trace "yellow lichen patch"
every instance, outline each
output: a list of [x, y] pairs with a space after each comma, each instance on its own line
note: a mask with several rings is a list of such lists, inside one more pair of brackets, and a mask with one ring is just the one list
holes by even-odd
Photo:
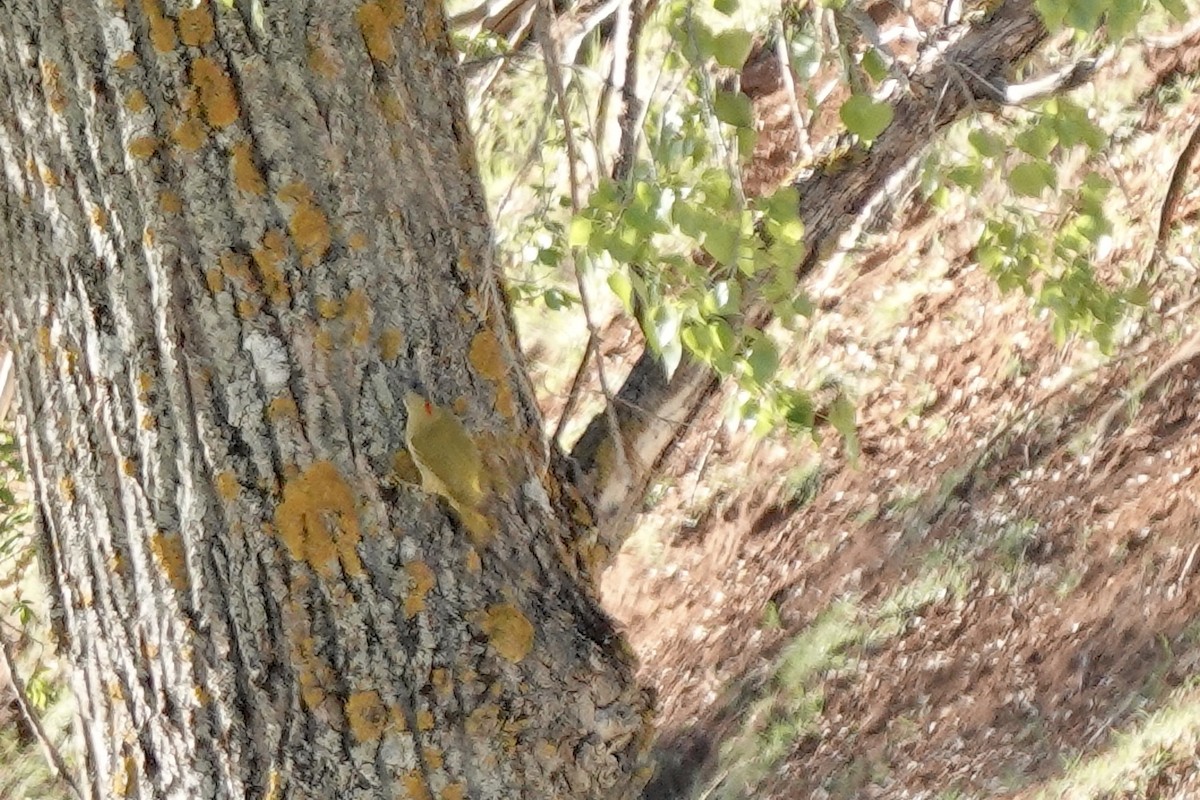
[[75, 483], [73, 478], [69, 476], [65, 476], [59, 480], [59, 489], [64, 501], [71, 504], [75, 499]]
[[121, 462], [121, 469], [124, 475], [131, 477], [136, 474], [136, 462], [130, 458], [123, 458]]
[[269, 229], [264, 234], [259, 247], [253, 250], [252, 256], [259, 269], [265, 292], [272, 301], [278, 304], [284, 304], [290, 301], [290, 296], [281, 265], [287, 254], [287, 242], [282, 232], [276, 229]]
[[157, 533], [150, 537], [150, 548], [156, 560], [174, 589], [179, 592], [185, 591], [188, 587], [188, 583], [185, 553], [181, 537], [176, 534]]
[[227, 251], [219, 257], [219, 265], [224, 275], [250, 291], [257, 291], [257, 285], [249, 268], [250, 260], [242, 254]]
[[329, 249], [331, 241], [330, 226], [327, 217], [314, 204], [310, 202], [297, 206], [289, 221], [289, 230], [301, 254], [301, 262], [307, 266], [312, 266], [321, 260]]
[[176, 44], [176, 38], [173, 22], [164, 15], [161, 5], [157, 0], [143, 0], [142, 6], [150, 27], [150, 39], [157, 52], [164, 53], [172, 51]]
[[420, 770], [409, 770], [401, 780], [405, 793], [404, 797], [408, 800], [432, 800], [429, 788], [425, 781], [423, 774]]
[[319, 351], [327, 353], [333, 351], [333, 343], [332, 336], [329, 331], [323, 329], [318, 331], [314, 339], [314, 345]]
[[266, 184], [254, 161], [251, 146], [248, 141], [240, 141], [232, 146], [232, 171], [235, 183], [240, 190], [256, 196], [260, 196], [266, 193]]
[[192, 84], [199, 94], [200, 102], [209, 124], [218, 129], [227, 127], [237, 119], [238, 115], [237, 99], [232, 82], [229, 77], [215, 61], [206, 57], [199, 57], [191, 65], [191, 78]]
[[334, 678], [332, 670], [316, 651], [315, 640], [310, 636], [304, 636], [295, 644], [293, 656], [299, 672], [298, 679], [300, 686], [301, 697], [308, 708], [316, 710], [322, 707], [329, 696], [326, 687], [332, 685]]
[[295, 401], [289, 396], [281, 396], [273, 399], [268, 406], [267, 415], [269, 420], [273, 422], [288, 421], [297, 419], [299, 415]]
[[171, 191], [165, 191], [160, 195], [159, 202], [159, 207], [164, 213], [171, 214], [176, 214], [182, 211], [182, 201], [178, 194]]
[[378, 3], [368, 2], [358, 8], [356, 15], [356, 20], [370, 56], [375, 61], [386, 64], [392, 63], [396, 54], [392, 40], [392, 35], [386, 12]]
[[240, 485], [235, 474], [231, 471], [226, 470], [218, 473], [215, 478], [214, 482], [218, 495], [227, 502], [235, 500], [238, 496], [240, 492]]
[[154, 385], [154, 380], [152, 374], [145, 372], [140, 372], [137, 376], [136, 383], [139, 400], [146, 402], [150, 391]]
[[406, 618], [411, 619], [418, 613], [425, 610], [425, 599], [427, 594], [436, 584], [436, 577], [428, 565], [423, 562], [418, 561], [405, 564], [405, 569], [410, 581], [410, 587], [404, 602], [404, 611]]
[[499, 718], [501, 713], [498, 705], [491, 703], [478, 706], [468, 716], [464, 725], [464, 729], [468, 736], [475, 738], [490, 738], [496, 734], [500, 728]]
[[427, 766], [431, 769], [437, 770], [442, 768], [444, 761], [442, 752], [434, 747], [425, 747], [423, 751], [424, 761]]
[[401, 354], [404, 343], [404, 335], [398, 328], [390, 328], [383, 331], [379, 337], [379, 348], [381, 357], [386, 361], [391, 361], [397, 358]]
[[207, 2], [201, 2], [180, 12], [178, 17], [179, 35], [184, 44], [193, 47], [199, 47], [212, 41], [214, 37], [214, 26]]
[[143, 415], [140, 421], [140, 426], [142, 430], [153, 431], [157, 429], [157, 424], [153, 414], [148, 413]]
[[440, 800], [465, 800], [466, 796], [466, 789], [463, 783], [456, 782], [447, 785], [442, 790], [440, 794]]
[[325, 319], [333, 319], [340, 315], [341, 311], [341, 303], [335, 299], [324, 297], [319, 297], [316, 302], [316, 309], [319, 315]]
[[56, 62], [44, 61], [41, 66], [43, 92], [50, 110], [56, 114], [61, 114], [67, 106], [67, 97], [62, 84], [61, 70]]
[[138, 137], [130, 141], [127, 149], [130, 155], [139, 160], [147, 160], [156, 152], [158, 145], [158, 141], [153, 137]]
[[367, 244], [367, 239], [364, 233], [360, 231], [355, 231], [349, 235], [347, 243], [351, 250], [359, 250], [364, 248]]
[[415, 719], [417, 730], [423, 732], [433, 730], [435, 726], [435, 719], [432, 713], [427, 709], [421, 709], [416, 714], [416, 719]]
[[393, 92], [387, 89], [381, 88], [377, 94], [377, 99], [381, 111], [385, 119], [390, 122], [399, 122], [407, 118], [405, 103]]
[[478, 373], [489, 380], [496, 381], [503, 377], [508, 368], [504, 361], [504, 354], [500, 346], [500, 342], [495, 333], [485, 327], [470, 340], [470, 348], [467, 352], [467, 358]]
[[404, 732], [408, 730], [408, 725], [402, 707], [398, 705], [394, 704], [388, 707], [388, 711], [392, 730], [398, 732]]
[[151, 248], [155, 247], [157, 241], [155, 228], [147, 226], [143, 232], [143, 245], [147, 248]]
[[338, 70], [325, 45], [319, 41], [313, 41], [310, 36], [308, 55], [308, 67], [315, 74], [330, 80], [336, 77]]
[[388, 718], [387, 710], [376, 690], [352, 692], [345, 705], [345, 712], [351, 733], [358, 742], [377, 741], [383, 734]]
[[333, 577], [339, 560], [345, 573], [352, 577], [360, 575], [363, 569], [357, 550], [361, 535], [354, 494], [350, 486], [330, 461], [317, 461], [284, 486], [282, 502], [278, 505], [275, 515], [276, 527], [292, 558], [307, 563], [320, 575]]
[[369, 340], [371, 316], [371, 305], [366, 293], [360, 288], [354, 288], [345, 299], [344, 316], [351, 325], [351, 341], [354, 346], [359, 347], [365, 346]]
[[61, 182], [57, 174], [47, 166], [43, 166], [39, 171], [43, 184], [48, 188], [57, 188], [61, 186]]
[[532, 625], [522, 612], [511, 604], [499, 604], [488, 608], [482, 626], [489, 639], [491, 646], [504, 658], [515, 663], [522, 661], [532, 648], [534, 629]]
[[[115, 66], [121, 70], [128, 70], [134, 67], [138, 62], [136, 54], [131, 51], [126, 51], [117, 57], [114, 62]], [[144, 94], [142, 98], [144, 102]]]
[[448, 669], [439, 667], [433, 669], [430, 676], [430, 684], [433, 688], [435, 693], [439, 698], [444, 699], [450, 696], [453, 686]]
[[192, 692], [193, 694], [193, 698], [197, 706], [205, 706], [211, 699], [206, 687], [198, 684], [193, 686]]
[[205, 143], [207, 136], [207, 130], [201, 121], [196, 118], [189, 118], [181, 124], [175, 127], [171, 133], [172, 138], [184, 151], [193, 152], [201, 148]]

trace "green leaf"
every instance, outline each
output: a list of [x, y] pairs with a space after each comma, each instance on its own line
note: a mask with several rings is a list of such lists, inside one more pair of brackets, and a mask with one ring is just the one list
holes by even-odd
[[717, 91], [714, 100], [714, 111], [718, 119], [728, 124], [741, 128], [753, 128], [753, 116], [750, 97], [740, 92]]
[[776, 374], [780, 364], [779, 355], [773, 341], [765, 336], [761, 336], [754, 343], [746, 360], [747, 364], [750, 369], [750, 376], [758, 385], [763, 386]]
[[830, 424], [843, 436], [845, 449], [848, 459], [852, 464], [857, 463], [860, 450], [855, 418], [856, 412], [854, 404], [844, 395], [839, 395], [829, 407], [827, 413]]
[[1052, 126], [1039, 124], [1021, 132], [1015, 137], [1014, 142], [1017, 147], [1034, 158], [1043, 159], [1049, 155], [1059, 140]]
[[1159, 0], [1164, 7], [1178, 22], [1186, 22], [1189, 18], [1189, 13], [1186, 4], [1181, 0]]
[[731, 16], [738, 10], [739, 6], [738, 0], [715, 0], [714, 5], [715, 10], [727, 16]]
[[702, 243], [703, 249], [707, 252], [719, 263], [726, 266], [733, 265], [737, 259], [738, 251], [741, 238], [741, 229], [736, 220], [731, 220], [718, 225], [707, 232]]
[[1025, 162], [1014, 167], [1007, 177], [1007, 181], [1011, 188], [1020, 196], [1037, 197], [1041, 195], [1043, 191], [1054, 184], [1054, 169], [1045, 162]]
[[750, 31], [738, 28], [731, 28], [715, 36], [713, 40], [713, 55], [718, 63], [725, 67], [733, 69], [740, 69], [746, 61], [752, 46], [752, 35]]
[[1099, 25], [1101, 17], [1109, 8], [1109, 0], [1070, 0], [1066, 21], [1071, 27], [1089, 34], [1095, 33]]
[[778, 400], [782, 408], [783, 419], [788, 428], [794, 431], [809, 431], [813, 428], [815, 421], [815, 410], [810, 395], [805, 392], [788, 389], [780, 393]]
[[1052, 33], [1062, 28], [1067, 13], [1069, 9], [1069, 0], [1036, 0], [1035, 4], [1038, 12], [1040, 13], [1048, 31]]
[[993, 133], [980, 129], [974, 129], [968, 135], [968, 142], [980, 155], [986, 158], [996, 158], [1004, 154], [1007, 149], [1006, 143], [1003, 138]]
[[568, 245], [572, 247], [582, 247], [587, 245], [590, 239], [592, 230], [592, 221], [586, 217], [576, 216], [570, 222], [568, 236]]
[[841, 107], [839, 113], [841, 119], [849, 131], [865, 141], [871, 141], [878, 137], [892, 121], [894, 112], [888, 104], [874, 101], [867, 95], [856, 94], [849, 98]]
[[880, 53], [876, 48], [869, 48], [863, 56], [861, 65], [866, 73], [873, 81], [880, 82], [884, 80], [888, 76], [889, 72], [885, 58]]
[[1107, 19], [1108, 35], [1114, 41], [1118, 41], [1133, 33], [1146, 10], [1145, 0], [1112, 0]]
[[952, 168], [946, 178], [955, 185], [972, 189], [977, 191], [981, 188], [983, 180], [983, 171], [981, 165], [977, 164], [968, 164]]
[[633, 306], [633, 287], [627, 274], [622, 270], [618, 269], [610, 273], [607, 280], [609, 287], [620, 300], [627, 311], [632, 312]]

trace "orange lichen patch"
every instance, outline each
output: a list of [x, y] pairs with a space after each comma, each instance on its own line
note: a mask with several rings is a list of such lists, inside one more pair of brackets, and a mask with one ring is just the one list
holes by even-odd
[[340, 315], [341, 311], [341, 303], [335, 299], [324, 297], [319, 297], [316, 302], [316, 309], [319, 315], [325, 319], [333, 319]]
[[152, 374], [145, 372], [141, 372], [137, 376], [136, 383], [138, 395], [138, 399], [145, 402], [149, 395], [150, 390], [154, 387], [154, 380]]
[[174, 128], [171, 134], [173, 140], [185, 151], [194, 152], [203, 146], [207, 137], [207, 131], [203, 123], [197, 118], [192, 117]]
[[405, 797], [409, 800], [432, 800], [429, 788], [425, 781], [423, 774], [420, 770], [409, 770], [401, 780], [405, 793]]
[[121, 462], [121, 469], [124, 475], [131, 477], [136, 474], [136, 462], [130, 458], [123, 458]]
[[404, 602], [404, 612], [406, 618], [411, 619], [418, 613], [425, 610], [425, 599], [428, 593], [436, 584], [436, 578], [434, 573], [425, 562], [416, 561], [405, 564], [405, 569], [410, 581], [410, 587]]
[[466, 796], [465, 784], [456, 782], [449, 784], [443, 788], [440, 794], [440, 800], [465, 800]]
[[141, 429], [148, 431], [153, 431], [157, 429], [157, 424], [152, 414], [147, 413], [141, 418], [140, 425]]
[[267, 413], [268, 419], [274, 422], [297, 419], [299, 415], [297, 406], [293, 398], [289, 396], [281, 396], [273, 399], [268, 406]]
[[396, 52], [393, 45], [391, 29], [385, 11], [378, 3], [368, 2], [357, 9], [356, 14], [356, 20], [370, 56], [375, 61], [389, 65], [395, 58]]
[[506, 419], [514, 419], [516, 415], [517, 409], [515, 399], [511, 387], [508, 383], [500, 383], [497, 388], [495, 403], [495, 409], [500, 415]]
[[232, 146], [232, 171], [235, 183], [240, 190], [256, 196], [264, 195], [267, 187], [262, 176], [254, 162], [250, 142], [241, 140]]
[[90, 222], [97, 228], [104, 230], [108, 225], [108, 216], [104, 208], [99, 205], [92, 205], [90, 212]]
[[178, 18], [179, 35], [184, 44], [193, 47], [199, 47], [212, 41], [214, 37], [214, 25], [207, 3], [202, 2], [180, 12]]
[[290, 296], [281, 265], [287, 254], [287, 241], [282, 232], [276, 229], [265, 231], [259, 247], [253, 250], [252, 256], [259, 269], [265, 292], [272, 302], [283, 304], [290, 300]]
[[65, 502], [71, 503], [75, 500], [75, 483], [72, 477], [65, 476], [59, 480], [59, 489]]
[[143, 232], [143, 245], [147, 248], [154, 248], [157, 240], [155, 228], [147, 226]]
[[363, 568], [357, 552], [361, 534], [354, 494], [350, 486], [330, 461], [317, 461], [284, 486], [282, 502], [278, 505], [275, 515], [276, 527], [292, 558], [307, 563], [319, 574], [325, 577], [333, 577], [339, 561], [346, 575], [353, 577], [361, 575]]
[[422, 31], [426, 45], [443, 44], [445, 39], [444, 12], [440, 0], [426, 0], [423, 11], [424, 19]]
[[250, 259], [243, 254], [227, 251], [219, 257], [219, 265], [224, 275], [252, 292], [257, 290], [257, 284], [249, 267]]
[[171, 214], [176, 214], [182, 211], [182, 201], [178, 194], [171, 191], [165, 191], [160, 195], [159, 202], [159, 207], [164, 213]]
[[489, 380], [498, 381], [508, 370], [508, 366], [504, 361], [504, 354], [500, 346], [500, 342], [495, 333], [485, 327], [470, 340], [470, 348], [467, 352], [467, 358], [478, 373]]
[[139, 89], [133, 89], [126, 97], [124, 101], [125, 108], [130, 112], [137, 113], [145, 109], [148, 105], [145, 94]]
[[50, 110], [56, 114], [61, 114], [67, 106], [67, 97], [62, 84], [61, 70], [56, 62], [44, 61], [41, 66], [43, 92]]
[[347, 243], [351, 250], [359, 250], [364, 248], [367, 244], [367, 238], [363, 232], [359, 231], [355, 231], [349, 235]]
[[332, 669], [317, 652], [315, 641], [311, 635], [303, 635], [294, 645], [293, 659], [298, 668], [301, 697], [308, 708], [316, 710], [323, 706], [328, 696], [327, 687], [333, 684], [334, 676]]
[[229, 77], [215, 61], [206, 57], [200, 57], [193, 62], [191, 68], [191, 83], [198, 92], [201, 104], [209, 124], [218, 129], [227, 127], [237, 119], [239, 110], [235, 90]]
[[312, 202], [298, 206], [289, 220], [289, 230], [301, 253], [301, 262], [307, 266], [311, 266], [321, 260], [329, 249], [331, 241], [329, 220]]
[[444, 763], [444, 758], [441, 751], [433, 747], [425, 747], [423, 751], [424, 760], [427, 766], [432, 769], [441, 769]]
[[151, 536], [149, 542], [151, 551], [174, 589], [179, 592], [185, 591], [188, 587], [186, 559], [182, 538], [176, 534], [157, 533]]
[[403, 0], [379, 0], [379, 5], [383, 10], [390, 25], [397, 26], [404, 22], [406, 15]]
[[415, 722], [418, 731], [426, 731], [433, 730], [435, 726], [435, 719], [432, 713], [427, 709], [421, 709], [416, 714]]
[[373, 690], [352, 692], [345, 705], [345, 712], [351, 733], [358, 742], [376, 741], [383, 735], [388, 719], [388, 713], [378, 693]]
[[228, 502], [236, 499], [240, 492], [240, 484], [232, 471], [227, 470], [218, 473], [213, 481], [218, 494], [222, 499]]
[[397, 358], [401, 354], [404, 343], [404, 334], [398, 329], [394, 328], [390, 328], [383, 331], [379, 337], [379, 348], [381, 357], [386, 361], [391, 361]]
[[388, 706], [388, 711], [390, 719], [391, 729], [397, 732], [404, 732], [408, 730], [408, 727], [404, 712], [401, 706], [395, 704]]
[[[138, 62], [136, 54], [131, 51], [126, 51], [116, 58], [114, 62], [115, 66], [121, 70], [128, 70], [134, 67]], [[144, 102], [144, 94], [142, 98]]]
[[39, 171], [43, 184], [48, 188], [57, 188], [61, 186], [61, 182], [57, 174], [48, 167], [44, 166]]
[[470, 713], [465, 721], [464, 728], [469, 737], [492, 737], [500, 730], [500, 707], [492, 703], [488, 703], [479, 706]]
[[222, 291], [224, 287], [224, 276], [220, 269], [211, 268], [205, 271], [205, 278], [207, 287], [212, 294], [216, 294]]
[[453, 687], [448, 669], [439, 667], [433, 669], [430, 676], [430, 684], [433, 688], [436, 695], [440, 698], [444, 698], [449, 697]]
[[489, 638], [489, 643], [504, 658], [515, 663], [522, 661], [532, 648], [534, 629], [530, 622], [521, 611], [511, 604], [499, 604], [488, 608], [481, 627]]
[[157, 0], [142, 0], [142, 7], [149, 23], [151, 41], [156, 51], [160, 53], [166, 53], [171, 51], [175, 48], [176, 42], [174, 23], [164, 15], [161, 5]]
[[365, 292], [360, 288], [354, 288], [345, 299], [344, 314], [346, 320], [352, 325], [351, 342], [357, 347], [363, 347], [369, 342], [371, 315], [371, 303]]
[[130, 155], [140, 160], [147, 160], [156, 152], [158, 145], [158, 141], [153, 137], [138, 137], [130, 141], [127, 149]]
[[116, 767], [112, 775], [111, 789], [114, 797], [127, 797], [135, 782], [136, 772], [136, 765], [132, 756], [124, 756]]
[[478, 551], [473, 547], [469, 547], [466, 554], [465, 563], [467, 571], [473, 574], [477, 574], [481, 572], [482, 564]]
[[248, 320], [255, 317], [260, 313], [262, 306], [262, 299], [257, 296], [239, 299], [235, 307], [240, 318]]

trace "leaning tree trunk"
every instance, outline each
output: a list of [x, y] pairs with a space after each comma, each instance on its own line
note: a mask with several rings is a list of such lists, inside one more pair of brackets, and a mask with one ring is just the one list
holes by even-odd
[[[0, 7], [0, 291], [19, 366], [21, 426], [61, 643], [74, 665], [85, 751], [85, 787], [92, 797], [628, 798], [645, 779], [650, 701], [634, 683], [628, 652], [594, 601], [587, 575], [589, 512], [549, 457], [490, 262], [490, 234], [439, 1], [264, 3], [179, 0], [9, 0]], [[458, 413], [479, 443], [489, 478], [486, 528], [467, 529], [442, 499], [422, 493], [403, 445], [403, 394], [415, 386]]]

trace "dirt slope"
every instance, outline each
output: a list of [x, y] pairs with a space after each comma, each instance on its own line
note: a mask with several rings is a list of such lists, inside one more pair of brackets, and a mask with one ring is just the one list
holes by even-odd
[[[606, 602], [624, 624], [642, 661], [642, 678], [658, 688], [665, 766], [646, 797], [738, 798], [973, 797], [1200, 797], [1200, 692], [1193, 687], [1200, 651], [1200, 355], [1196, 314], [1200, 180], [1193, 174], [1175, 219], [1169, 261], [1155, 281], [1155, 304], [1111, 361], [1083, 341], [1058, 345], [1024, 297], [1003, 296], [970, 258], [982, 217], [964, 204], [945, 214], [912, 205], [894, 231], [865, 243], [862, 260], [823, 280], [819, 314], [790, 357], [798, 376], [832, 375], [857, 389], [862, 456], [853, 466], [830, 437], [818, 446], [780, 436], [758, 444], [725, 428], [715, 408], [678, 450], [642, 526], [606, 578]], [[1110, 77], [1141, 84], [1134, 112], [1100, 166], [1121, 186], [1113, 250], [1096, 267], [1113, 275], [1145, 263], [1170, 169], [1200, 115], [1186, 57], [1197, 53], [1195, 41], [1163, 63], [1130, 64]], [[1144, 380], [1168, 360], [1172, 366], [1141, 396]], [[1093, 435], [1107, 414], [1112, 421], [1099, 441]], [[1129, 757], [1129, 773], [1106, 777]]]

